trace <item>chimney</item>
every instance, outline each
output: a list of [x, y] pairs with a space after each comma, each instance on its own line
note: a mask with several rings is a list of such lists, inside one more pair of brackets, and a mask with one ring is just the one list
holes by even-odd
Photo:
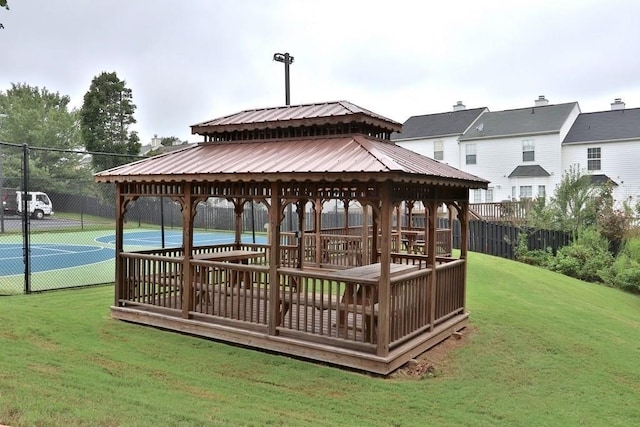
[[457, 103], [453, 106], [453, 110], [454, 112], [464, 110], [466, 110], [466, 106], [461, 102], [463, 101], [457, 101]]
[[540, 95], [536, 101], [535, 99], [535, 103], [534, 106], [536, 107], [545, 106], [549, 105], [549, 101], [546, 99], [544, 95]]
[[624, 110], [625, 108], [625, 104], [622, 100], [621, 98], [615, 98], [613, 103], [611, 103], [611, 110]]
[[154, 148], [161, 146], [161, 139], [160, 137], [159, 139], [157, 134], [154, 134], [154, 136], [151, 140], [151, 147]]

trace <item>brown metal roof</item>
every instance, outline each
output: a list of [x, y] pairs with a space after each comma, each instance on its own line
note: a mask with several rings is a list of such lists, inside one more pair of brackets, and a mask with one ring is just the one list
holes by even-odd
[[451, 185], [475, 188], [486, 188], [487, 181], [401, 147], [390, 142], [359, 135], [333, 137], [320, 137], [300, 139], [205, 143], [114, 168], [96, 174], [96, 180], [100, 182], [209, 180], [220, 179], [259, 180], [291, 179], [306, 180], [326, 180], [330, 173], [334, 178], [347, 179], [349, 174], [354, 175], [348, 179], [363, 178], [365, 174], [372, 174], [367, 178], [376, 180], [404, 178], [419, 182], [446, 181]]
[[258, 128], [267, 128], [296, 126], [302, 123], [322, 124], [348, 122], [355, 121], [372, 124], [396, 133], [402, 128], [401, 124], [385, 117], [358, 106], [348, 101], [329, 102], [245, 110], [241, 112], [196, 124], [191, 126], [193, 134], [202, 134], [213, 131], [217, 132], [253, 129]]

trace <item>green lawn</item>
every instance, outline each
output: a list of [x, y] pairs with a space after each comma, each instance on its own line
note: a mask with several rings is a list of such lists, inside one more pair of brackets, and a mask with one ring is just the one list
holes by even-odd
[[471, 333], [464, 339], [465, 345], [453, 351], [445, 362], [436, 366], [436, 376], [423, 379], [381, 378], [112, 320], [108, 315], [113, 291], [111, 286], [0, 298], [0, 423], [13, 426], [54, 425], [116, 426], [121, 425], [346, 425], [419, 426], [432, 425], [525, 426], [554, 425], [627, 426], [640, 424], [640, 297], [582, 282], [535, 267], [483, 255], [470, 254], [468, 305], [471, 315]]

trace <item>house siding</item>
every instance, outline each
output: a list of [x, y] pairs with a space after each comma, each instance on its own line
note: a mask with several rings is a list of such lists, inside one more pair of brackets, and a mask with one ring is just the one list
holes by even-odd
[[422, 155], [434, 159], [434, 145], [435, 141], [443, 141], [443, 159], [441, 162], [456, 168], [460, 169], [459, 156], [458, 139], [459, 135], [452, 135], [452, 136], [407, 140], [402, 140], [396, 141], [396, 145], [406, 148]]
[[[640, 173], [638, 173], [638, 159], [640, 159], [640, 138], [632, 140], [624, 141], [596, 142], [564, 144], [562, 155], [563, 159], [562, 166], [564, 172], [573, 166], [578, 168], [582, 174], [605, 174], [619, 185], [614, 188], [613, 196], [618, 204], [625, 202], [633, 207], [640, 202]], [[597, 171], [587, 171], [587, 148], [596, 148], [601, 147], [601, 169]]]
[[[561, 174], [557, 172], [561, 170], [560, 152], [561, 143], [559, 133], [539, 135], [525, 135], [510, 137], [460, 141], [460, 151], [459, 160], [462, 165], [461, 169], [490, 181], [489, 187], [493, 189], [493, 201], [512, 199], [512, 186], [516, 186], [517, 192], [515, 197], [519, 199], [519, 187], [529, 185], [533, 187], [533, 196], [536, 197], [538, 192], [538, 186], [545, 185], [546, 198], [553, 194], [553, 190], [561, 178]], [[552, 175], [547, 177], [518, 177], [508, 178], [512, 171], [518, 166], [538, 164]], [[523, 161], [522, 150], [522, 141], [526, 139], [532, 139], [534, 143], [535, 160], [530, 162]], [[466, 165], [466, 147], [470, 144], [476, 144], [476, 155], [477, 163], [473, 165]]]

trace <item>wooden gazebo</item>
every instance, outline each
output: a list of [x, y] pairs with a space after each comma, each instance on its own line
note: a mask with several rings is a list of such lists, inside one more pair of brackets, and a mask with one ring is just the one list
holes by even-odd
[[[468, 314], [465, 309], [468, 197], [470, 188], [486, 188], [487, 181], [392, 144], [389, 134], [401, 130], [401, 124], [345, 101], [249, 110], [192, 126], [192, 133], [204, 136], [203, 143], [95, 174], [98, 182], [115, 182], [117, 199], [115, 300], [111, 310], [114, 318], [382, 374], [389, 373], [466, 325]], [[128, 204], [141, 197], [170, 198], [181, 205], [183, 228], [182, 247], [139, 251], [123, 251], [123, 227]], [[211, 198], [224, 198], [234, 204], [236, 217], [235, 243], [194, 247], [194, 222], [197, 204]], [[269, 211], [268, 244], [242, 243], [240, 219], [248, 203], [263, 203]], [[347, 210], [353, 201], [363, 208], [363, 223], [330, 229], [322, 226], [322, 207], [328, 202], [338, 200]], [[437, 228], [438, 211], [460, 219], [462, 234], [459, 256], [451, 256], [451, 233]], [[418, 201], [427, 213], [423, 229], [409, 228], [400, 217]], [[282, 232], [281, 227], [286, 207], [291, 204], [298, 217], [294, 232]], [[420, 252], [402, 245], [419, 234]]]

